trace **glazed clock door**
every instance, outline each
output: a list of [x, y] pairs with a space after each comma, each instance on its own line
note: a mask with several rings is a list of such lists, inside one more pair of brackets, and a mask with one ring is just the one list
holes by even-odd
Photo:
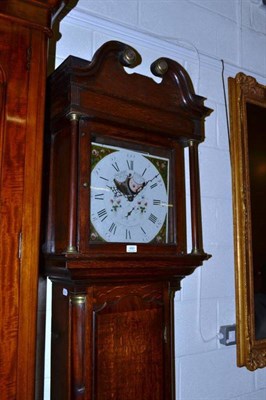
[[92, 143], [91, 168], [91, 203], [90, 207], [91, 235], [90, 239], [94, 241], [101, 240], [109, 242], [146, 243], [153, 241], [167, 243], [167, 223], [169, 174], [169, 159], [159, 157], [122, 148]]

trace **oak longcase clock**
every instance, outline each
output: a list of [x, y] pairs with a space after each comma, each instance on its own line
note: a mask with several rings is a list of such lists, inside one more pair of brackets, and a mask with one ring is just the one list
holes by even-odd
[[[126, 67], [133, 68], [142, 61], [136, 50], [120, 42], [108, 42], [97, 51], [91, 62], [71, 56], [53, 73], [48, 82], [48, 132], [50, 172], [47, 188], [47, 219], [46, 240], [43, 247], [45, 258], [45, 272], [53, 281], [52, 352], [52, 399], [145, 400], [174, 400], [173, 323], [173, 298], [181, 280], [209, 257], [204, 251], [202, 239], [198, 153], [198, 144], [204, 140], [204, 119], [212, 111], [205, 107], [203, 98], [195, 94], [190, 78], [182, 66], [170, 59], [160, 58], [151, 65], [152, 73], [162, 79], [160, 83], [135, 73], [128, 74]], [[192, 249], [187, 252], [184, 149], [189, 150]]]

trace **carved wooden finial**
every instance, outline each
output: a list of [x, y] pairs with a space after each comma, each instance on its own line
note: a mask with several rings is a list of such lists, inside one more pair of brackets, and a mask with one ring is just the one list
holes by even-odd
[[120, 58], [120, 62], [125, 66], [129, 67], [133, 67], [136, 65], [137, 57], [138, 59], [136, 51], [132, 48], [130, 47], [126, 47], [124, 51], [121, 53]]
[[167, 71], [168, 69], [168, 65], [167, 61], [163, 58], [160, 58], [151, 64], [151, 71], [155, 76], [159, 76], [160, 77], [164, 75]]

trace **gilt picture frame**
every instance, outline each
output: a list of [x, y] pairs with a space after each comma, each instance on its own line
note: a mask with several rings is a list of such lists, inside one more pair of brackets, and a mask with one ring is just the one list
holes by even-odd
[[[237, 363], [239, 367], [245, 367], [252, 371], [266, 366], [266, 333], [260, 333], [258, 302], [261, 292], [266, 299], [266, 277], [265, 272], [266, 264], [264, 260], [263, 244], [264, 226], [266, 230], [266, 204], [264, 195], [266, 194], [266, 87], [259, 83], [254, 77], [248, 76], [243, 73], [238, 73], [235, 78], [229, 78], [229, 102], [231, 135], [230, 144], [232, 175], [235, 263], [236, 317], [237, 351]], [[266, 315], [262, 316], [264, 325], [266, 325]]]

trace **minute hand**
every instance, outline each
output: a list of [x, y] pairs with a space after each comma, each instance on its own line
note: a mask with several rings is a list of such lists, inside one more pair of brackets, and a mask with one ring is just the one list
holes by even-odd
[[151, 182], [159, 176], [160, 174], [159, 173], [156, 175], [151, 179], [147, 180], [144, 184], [144, 186], [148, 186], [146, 185]]

